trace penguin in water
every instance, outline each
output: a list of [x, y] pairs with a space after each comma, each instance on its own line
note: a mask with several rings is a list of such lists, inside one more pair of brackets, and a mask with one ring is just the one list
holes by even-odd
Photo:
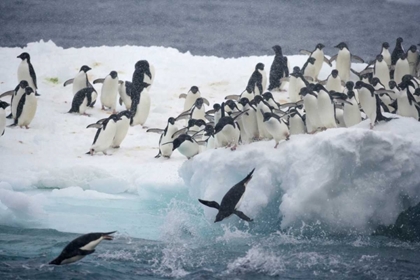
[[132, 115], [132, 112], [128, 110], [125, 110], [117, 114], [118, 120], [117, 118], [116, 127], [116, 131], [111, 147], [114, 148], [120, 148], [120, 146], [122, 142], [125, 138], [128, 132], [129, 126], [130, 128], [130, 123]]
[[328, 64], [331, 68], [332, 66], [330, 60], [324, 56], [324, 50], [323, 52], [324, 45], [320, 43], [318, 43], [315, 48], [312, 52], [306, 50], [300, 49], [300, 53], [308, 55], [313, 58], [315, 59], [314, 64], [313, 76], [311, 76], [315, 82], [316, 79], [317, 80], [321, 69], [324, 62]]
[[118, 93], [120, 94], [119, 103], [121, 106], [124, 102], [124, 104], [127, 110], [129, 110], [131, 109], [132, 99], [131, 95], [132, 89], [132, 83], [128, 81], [119, 81]]
[[349, 81], [350, 76], [351, 60], [356, 60], [364, 64], [364, 60], [358, 56], [351, 54], [346, 43], [342, 42], [337, 45], [334, 47], [339, 49], [338, 54], [331, 57], [330, 59], [330, 63], [335, 60], [336, 60], [336, 68], [341, 79], [345, 82]]
[[383, 59], [386, 63], [388, 67], [389, 70], [391, 66], [391, 55], [389, 51], [389, 48], [390, 46], [388, 42], [384, 42], [382, 45], [381, 53], [380, 54], [382, 55]]
[[167, 125], [164, 129], [152, 128], [147, 130], [146, 132], [151, 132], [160, 133], [159, 144], [159, 153], [154, 158], [158, 158], [162, 156], [168, 158], [172, 155], [173, 147], [173, 142], [174, 138], [173, 136], [178, 130], [177, 126], [175, 124], [175, 118], [171, 117], [168, 120]]
[[[147, 119], [150, 111], [151, 103], [150, 97], [148, 92], [148, 88], [149, 84], [142, 82], [136, 84], [136, 91], [133, 90], [132, 95], [132, 103], [130, 111], [134, 114], [129, 125], [133, 126], [139, 124], [143, 126]], [[134, 86], [134, 81], [133, 84]]]
[[102, 110], [106, 110], [106, 107], [111, 109], [112, 113], [116, 113], [116, 107], [118, 90], [119, 84], [118, 75], [116, 71], [111, 71], [110, 74], [105, 77], [105, 79], [97, 79], [93, 81], [93, 84], [99, 83], [103, 83], [102, 89], [101, 90], [101, 94], [100, 98], [102, 106]]
[[410, 72], [409, 74], [416, 77], [418, 73], [417, 72], [417, 67], [419, 63], [419, 54], [417, 50], [417, 46], [415, 45], [411, 45], [406, 54], [407, 60], [409, 64]]
[[0, 100], [0, 136], [3, 136], [5, 132], [6, 120], [6, 115], [5, 110], [9, 105], [8, 103]]
[[284, 140], [288, 141], [290, 135], [288, 127], [286, 123], [281, 117], [274, 113], [270, 112], [266, 112], [264, 113], [263, 114], [263, 120], [266, 129], [271, 135], [275, 141], [276, 144], [275, 144], [274, 148], [277, 148], [280, 141]]
[[107, 155], [106, 150], [112, 145], [114, 138], [116, 134], [117, 126], [117, 121], [120, 120], [119, 115], [113, 114], [105, 119], [100, 120], [94, 124], [88, 125], [87, 128], [97, 128], [97, 131], [95, 135], [94, 140], [89, 151], [86, 154], [93, 156], [95, 152], [101, 152], [105, 155]]
[[259, 63], [255, 66], [255, 70], [252, 74], [248, 82], [247, 87], [249, 87], [254, 90], [253, 91], [255, 95], [261, 95], [265, 89], [266, 87], [266, 75], [264, 69], [264, 65], [263, 63]]
[[252, 178], [253, 173], [255, 169], [255, 167], [246, 177], [231, 188], [224, 196], [220, 204], [214, 201], [209, 201], [198, 199], [200, 203], [209, 207], [214, 208], [218, 210], [218, 212], [216, 216], [215, 223], [221, 221], [226, 218], [234, 214], [240, 218], [248, 222], [254, 221], [253, 220], [237, 209], [240, 205], [241, 200], [246, 190], [246, 186]]
[[27, 81], [29, 86], [34, 90], [36, 96], [40, 96], [37, 92], [38, 87], [37, 86], [37, 80], [35, 71], [30, 61], [30, 55], [25, 52], [16, 57], [21, 59], [21, 62], [18, 68], [17, 74], [18, 80], [18, 82], [25, 80]]
[[92, 88], [84, 88], [80, 90], [74, 95], [71, 108], [68, 112], [69, 113], [80, 113], [78, 114], [89, 116], [86, 112], [87, 107], [90, 106], [87, 104], [92, 104], [93, 95], [97, 92], [95, 90], [92, 86]]
[[184, 98], [185, 100], [184, 105], [183, 112], [185, 112], [191, 109], [197, 99], [201, 97], [201, 92], [200, 92], [198, 87], [196, 86], [192, 86], [186, 95], [185, 93], [180, 94], [179, 98]]
[[32, 121], [35, 115], [37, 108], [37, 98], [36, 98], [34, 90], [30, 87], [26, 87], [25, 92], [20, 99], [17, 108], [16, 115], [14, 119], [14, 123], [10, 126], [18, 126], [22, 128], [24, 126], [28, 129], [29, 129], [29, 125]]
[[280, 89], [281, 85], [281, 81], [280, 80], [284, 77], [289, 77], [288, 62], [287, 57], [282, 55], [282, 48], [278, 45], [276, 45], [271, 48], [274, 50], [275, 54], [274, 60], [271, 66], [270, 71], [269, 81], [270, 83], [268, 89], [270, 91], [276, 88]]
[[63, 85], [64, 87], [70, 84], [73, 84], [72, 88], [73, 94], [74, 95], [79, 91], [82, 89], [87, 88], [93, 88], [93, 85], [89, 82], [87, 74], [87, 72], [92, 69], [87, 65], [83, 65], [80, 69], [77, 75], [72, 79], [65, 81]]
[[113, 240], [113, 236], [110, 235], [117, 231], [112, 232], [102, 233], [89, 233], [81, 236], [75, 239], [68, 244], [62, 251], [59, 256], [50, 262], [49, 264], [57, 265], [61, 265], [73, 263], [80, 260], [86, 256], [95, 252], [95, 247], [103, 240]]

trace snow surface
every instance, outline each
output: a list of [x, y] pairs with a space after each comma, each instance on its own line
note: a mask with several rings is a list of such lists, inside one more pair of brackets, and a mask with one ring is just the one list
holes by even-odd
[[[119, 150], [109, 150], [110, 155], [85, 156], [93, 140], [96, 129], [85, 129], [88, 125], [110, 114], [100, 110], [99, 97], [96, 107], [87, 111], [90, 117], [67, 113], [73, 96], [71, 86], [63, 87], [64, 81], [73, 77], [84, 63], [92, 68], [89, 74], [90, 81], [104, 77], [112, 70], [116, 70], [121, 80], [130, 80], [137, 60], [146, 59], [156, 68], [156, 77], [150, 92], [152, 107], [146, 126], [164, 128], [169, 117], [178, 115], [183, 109], [183, 99], [178, 99], [179, 93], [184, 93], [193, 85], [198, 86], [203, 96], [212, 103], [221, 102], [226, 95], [242, 93], [257, 62], [264, 62], [268, 74], [273, 56], [230, 59], [194, 56], [171, 48], [126, 46], [122, 47], [62, 48], [50, 42], [29, 43], [25, 48], [0, 48], [0, 92], [12, 89], [17, 85], [17, 68], [20, 60], [15, 57], [24, 51], [29, 53], [38, 78], [39, 93], [37, 113], [29, 129], [7, 128], [0, 141], [0, 224], [50, 228], [71, 232], [81, 232], [117, 229], [133, 236], [155, 239], [159, 237], [159, 223], [168, 223], [169, 216], [176, 212], [161, 213], [175, 203], [171, 198], [180, 197], [199, 209], [203, 209], [206, 218], [212, 225], [216, 210], [199, 205], [196, 198], [220, 201], [226, 191], [255, 167], [254, 177], [249, 184], [240, 208], [245, 213], [256, 221], [251, 225], [258, 227], [258, 221], [281, 221], [281, 228], [300, 227], [304, 224], [320, 224], [339, 232], [351, 230], [367, 233], [378, 224], [391, 224], [403, 209], [420, 201], [420, 141], [420, 125], [416, 120], [401, 117], [385, 124], [380, 124], [371, 132], [368, 122], [364, 121], [355, 127], [331, 129], [314, 135], [297, 135], [273, 149], [274, 141], [266, 141], [239, 146], [237, 150], [220, 149], [203, 152], [189, 161], [176, 151], [170, 159], [156, 158], [159, 135], [147, 132], [140, 126], [131, 127]], [[307, 56], [289, 56], [290, 66], [302, 66]], [[319, 79], [325, 79], [332, 69], [324, 64]], [[285, 93], [273, 92], [278, 102], [288, 101]], [[237, 223], [237, 218], [230, 218], [222, 223]], [[357, 63], [354, 68], [359, 71], [365, 66]], [[118, 104], [117, 111], [125, 109]], [[94, 85], [99, 93], [100, 85]]]

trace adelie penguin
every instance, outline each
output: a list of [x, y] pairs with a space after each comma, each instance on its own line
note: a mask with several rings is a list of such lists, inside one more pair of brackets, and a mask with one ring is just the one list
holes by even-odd
[[[139, 124], [143, 126], [146, 121], [148, 117], [151, 105], [151, 100], [149, 95], [148, 88], [149, 84], [142, 82], [136, 82], [136, 89], [134, 92], [134, 87], [133, 85], [132, 98], [132, 102], [130, 111], [133, 113], [133, 116], [130, 123], [131, 127]], [[133, 84], [134, 86], [134, 81]]]
[[172, 144], [172, 151], [178, 149], [178, 151], [188, 159], [190, 159], [196, 155], [200, 152], [199, 144], [197, 140], [194, 139], [195, 134], [191, 136], [187, 134], [181, 134], [172, 141], [170, 142], [164, 143], [161, 145], [165, 145]]
[[124, 102], [124, 104], [127, 110], [129, 110], [131, 109], [132, 99], [131, 95], [132, 89], [132, 83], [128, 81], [119, 81], [118, 93], [120, 94], [119, 103], [121, 106]]
[[258, 63], [255, 67], [255, 69], [250, 78], [247, 87], [253, 89], [255, 95], [261, 95], [265, 89], [267, 80], [266, 75], [264, 69], [264, 64], [262, 63]]
[[159, 153], [154, 158], [158, 158], [162, 156], [168, 158], [172, 155], [173, 149], [173, 145], [174, 135], [178, 130], [177, 126], [175, 124], [175, 118], [171, 117], [168, 120], [167, 125], [165, 129], [153, 128], [148, 129], [146, 132], [153, 132], [158, 133], [160, 134], [159, 143]]
[[20, 99], [17, 108], [16, 115], [14, 118], [14, 123], [10, 126], [18, 126], [22, 128], [24, 126], [27, 130], [29, 127], [29, 125], [32, 121], [35, 115], [37, 108], [37, 98], [36, 98], [34, 90], [30, 87], [26, 87], [25, 92]]
[[106, 152], [108, 148], [110, 148], [113, 142], [117, 129], [117, 123], [120, 119], [119, 115], [113, 114], [107, 118], [100, 120], [96, 123], [87, 126], [87, 128], [97, 128], [97, 131], [95, 135], [94, 140], [89, 151], [85, 154], [89, 154], [93, 156], [95, 152], [101, 152], [106, 155], [108, 154]]
[[312, 52], [302, 49], [301, 48], [300, 53], [308, 55], [313, 58], [315, 59], [314, 62], [314, 71], [313, 76], [311, 76], [314, 80], [318, 79], [318, 76], [324, 62], [328, 64], [330, 67], [332, 66], [329, 60], [324, 56], [324, 52], [323, 49], [325, 45], [318, 43], [315, 48]]
[[89, 116], [86, 112], [87, 107], [88, 108], [89, 104], [93, 104], [92, 103], [93, 96], [97, 93], [96, 92], [94, 88], [83, 88], [76, 93], [73, 98], [72, 103], [71, 109], [67, 112], [70, 113], [78, 113], [82, 115], [86, 115]]
[[200, 203], [209, 207], [214, 208], [218, 210], [214, 223], [219, 222], [233, 214], [237, 215], [240, 218], [248, 222], [254, 221], [246, 215], [242, 211], [237, 210], [239, 207], [247, 186], [252, 177], [255, 167], [246, 177], [231, 188], [224, 196], [220, 204], [215, 201], [209, 201], [198, 199]]
[[185, 100], [184, 103], [183, 112], [185, 112], [191, 109], [197, 99], [201, 97], [201, 92], [200, 92], [198, 87], [196, 86], [192, 86], [188, 92], [186, 93], [188, 94], [183, 93], [179, 95], [180, 100], [182, 98], [186, 99]]
[[103, 79], [97, 79], [93, 81], [93, 84], [99, 83], [103, 83], [101, 90], [100, 101], [101, 101], [102, 109], [103, 111], [107, 108], [111, 109], [112, 113], [116, 113], [116, 109], [118, 90], [119, 84], [118, 75], [116, 71], [111, 71], [109, 75], [108, 75]]
[[391, 68], [390, 75], [391, 79], [395, 80], [394, 77], [394, 69], [392, 69], [392, 66], [395, 66], [397, 62], [400, 58], [402, 54], [406, 54], [402, 45], [403, 41], [403, 39], [402, 37], [398, 37], [400, 38], [397, 38], [395, 47], [391, 54]]
[[287, 57], [282, 55], [282, 50], [281, 46], [277, 45], [276, 45], [271, 48], [275, 51], [275, 56], [272, 64], [270, 68], [270, 72], [269, 81], [270, 83], [268, 89], [270, 91], [277, 88], [280, 89], [282, 84], [280, 80], [284, 77], [289, 77], [288, 62]]
[[114, 138], [111, 147], [114, 148], [120, 148], [120, 146], [122, 142], [125, 138], [128, 132], [129, 126], [130, 128], [130, 123], [132, 115], [132, 112], [128, 110], [125, 110], [117, 114], [116, 130]]
[[406, 56], [407, 56], [407, 60], [409, 64], [410, 72], [411, 75], [417, 77], [417, 70], [419, 63], [419, 54], [416, 45], [412, 45], [407, 51]]
[[16, 57], [21, 59], [21, 62], [18, 68], [17, 74], [18, 80], [18, 82], [25, 80], [27, 81], [29, 86], [34, 90], [36, 96], [40, 96], [37, 92], [38, 87], [37, 86], [37, 79], [35, 71], [30, 61], [30, 55], [25, 52]]
[[8, 103], [0, 100], [0, 136], [3, 136], [5, 132], [6, 120], [6, 115], [5, 110], [9, 105]]
[[390, 46], [388, 42], [384, 42], [382, 45], [382, 48], [380, 53], [383, 57], [383, 59], [386, 63], [388, 67], [388, 70], [391, 66], [391, 55], [389, 51], [389, 48]]
[[334, 47], [339, 49], [338, 54], [333, 56], [330, 58], [330, 62], [336, 60], [336, 68], [341, 79], [345, 82], [349, 81], [350, 76], [351, 60], [356, 60], [364, 64], [364, 60], [358, 56], [351, 54], [346, 43], [342, 42], [337, 45]]
[[84, 65], [80, 68], [80, 69], [77, 75], [72, 79], [65, 81], [63, 85], [64, 87], [70, 84], [72, 84], [72, 89], [73, 95], [74, 95], [81, 90], [85, 88], [93, 88], [92, 84], [89, 81], [87, 74], [87, 72], [91, 70], [90, 66]]
[[136, 62], [135, 66], [135, 70], [132, 77], [133, 88], [131, 89], [133, 90], [135, 94], [139, 93], [142, 88], [142, 83], [147, 83], [148, 85], [148, 90], [150, 90], [150, 88], [153, 82], [154, 78], [154, 69], [149, 63], [147, 60], [141, 60]]
[[215, 134], [217, 142], [219, 147], [231, 147], [231, 150], [236, 150], [237, 145], [239, 144], [240, 134], [240, 130], [239, 126], [235, 120], [242, 115], [245, 111], [233, 114], [229, 116], [225, 115], [224, 108], [224, 103], [222, 103], [221, 108], [222, 116], [218, 122], [215, 127], [215, 131], [214, 136]]
[[275, 141], [276, 144], [275, 144], [274, 148], [277, 148], [280, 141], [283, 140], [289, 140], [290, 133], [287, 125], [285, 121], [281, 117], [274, 113], [270, 112], [267, 112], [263, 113], [263, 121], [265, 125], [266, 129], [271, 135]]
[[28, 87], [28, 82], [25, 80], [21, 80], [14, 90], [7, 91], [0, 95], [0, 98], [11, 95], [11, 100], [10, 104], [11, 108], [11, 113], [6, 117], [9, 118], [15, 118], [18, 105], [21, 98], [25, 92], [25, 88]]
[[50, 262], [49, 264], [56, 265], [61, 265], [68, 264], [76, 262], [80, 260], [86, 256], [95, 252], [95, 249], [102, 240], [113, 240], [113, 236], [111, 235], [117, 231], [102, 233], [89, 233], [81, 236], [75, 239], [68, 244], [62, 251], [59, 256]]

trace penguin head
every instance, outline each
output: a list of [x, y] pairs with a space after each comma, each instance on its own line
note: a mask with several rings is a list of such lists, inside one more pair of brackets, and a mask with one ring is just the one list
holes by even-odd
[[402, 37], [398, 37], [396, 41], [397, 44], [401, 44], [403, 42], [403, 38]]
[[25, 94], [29, 95], [34, 92], [32, 88], [28, 86], [28, 87], [25, 88]]
[[355, 97], [355, 94], [353, 90], [349, 90], [347, 93], [347, 97], [350, 99]]
[[121, 119], [124, 116], [129, 119], [131, 119], [133, 115], [133, 112], [129, 110], [123, 110], [125, 111], [120, 111], [122, 112], [118, 113], [118, 117]]
[[190, 88], [190, 92], [193, 92], [191, 93], [195, 94], [200, 91], [198, 90], [200, 89], [196, 86], [193, 86]]
[[376, 60], [379, 62], [382, 62], [383, 60], [383, 55], [380, 54], [376, 56]]
[[353, 90], [354, 86], [354, 82], [352, 81], [347, 81], [345, 85], [348, 90]]
[[277, 45], [273, 46], [272, 48], [274, 51], [276, 55], [282, 55], [282, 50], [281, 46]]
[[8, 103], [0, 100], [0, 108], [4, 109], [8, 107], [10, 105]]
[[221, 109], [221, 105], [217, 103], [216, 102], [213, 106], [214, 111], [217, 112]]
[[168, 119], [168, 123], [172, 125], [176, 124], [175, 123], [175, 118], [171, 117]]
[[195, 102], [195, 107], [199, 109], [201, 109], [201, 106], [202, 108], [204, 102], [203, 98], [197, 98]]
[[264, 93], [262, 94], [264, 95], [262, 95], [264, 99], [268, 101], [268, 100], [273, 99], [274, 99], [272, 93], [268, 91]]
[[248, 85], [245, 90], [248, 91], [246, 92], [250, 94], [253, 93], [253, 89], [252, 86]]
[[109, 75], [113, 78], [111, 79], [114, 79], [118, 77], [118, 75], [116, 71], [111, 71]]
[[414, 53], [415, 52], [417, 51], [417, 46], [415, 45], [411, 45], [409, 49], [410, 51]]
[[380, 82], [379, 78], [375, 77], [373, 79], [372, 77], [371, 83], [374, 87], [375, 86], [379, 84]]
[[28, 82], [25, 80], [21, 80], [19, 84], [19, 87], [23, 89], [24, 89], [29, 86]]
[[309, 62], [307, 63], [314, 64], [316, 60], [314, 57], [309, 57], [307, 61]]
[[304, 96], [305, 96], [311, 91], [306, 87], [304, 87], [300, 89], [299, 95]]
[[397, 87], [397, 83], [396, 82], [392, 80], [392, 81], [389, 82], [389, 85], [390, 89], [393, 89]]
[[195, 125], [199, 127], [204, 126], [206, 126], [206, 124], [204, 120], [200, 119], [196, 120], [195, 121]]
[[21, 58], [21, 60], [23, 60], [27, 59], [29, 62], [30, 58], [30, 55], [27, 53], [25, 52], [23, 53], [18, 56], [17, 57], [17, 58]]
[[357, 81], [354, 87], [354, 89], [360, 89], [366, 84], [362, 81]]
[[209, 125], [206, 125], [204, 129], [205, 133], [204, 135], [207, 136], [213, 136], [214, 134], [214, 127], [212, 125], [208, 124]]
[[230, 109], [231, 110], [233, 111], [235, 108], [239, 110], [237, 107], [236, 103], [232, 100], [228, 100], [225, 102], [225, 106], [228, 106]]
[[228, 215], [221, 211], [219, 211], [216, 216], [214, 223], [219, 222], [228, 217], [230, 215]]
[[136, 62], [135, 66], [135, 70], [144, 70], [149, 69], [149, 64], [147, 60], [141, 60], [137, 62]]
[[264, 70], [264, 64], [260, 62], [260, 63], [257, 64], [255, 68], [255, 70], [262, 70], [260, 71]]
[[263, 122], [265, 122], [269, 120], [271, 120], [269, 119], [273, 116], [272, 115], [270, 112], [267, 112], [263, 113]]
[[238, 102], [240, 104], [244, 107], [248, 104], [249, 104], [249, 99], [245, 97], [241, 98]]
[[326, 46], [321, 43], [319, 43], [316, 45], [316, 49], [322, 50], [322, 49]]
[[262, 100], [263, 102], [263, 97], [259, 95], [256, 95], [254, 98], [255, 104], [259, 104]]
[[108, 119], [111, 120], [113, 120], [114, 122], [118, 122], [117, 121], [122, 119], [117, 115], [119, 114], [114, 114], [110, 115]]
[[188, 122], [187, 127], [190, 128], [194, 126], [195, 124], [196, 126], [196, 121], [198, 120], [194, 119], [189, 119]]
[[388, 42], [383, 42], [382, 46], [384, 49], [388, 49], [390, 46]]
[[82, 71], [86, 73], [87, 72], [92, 69], [88, 66], [86, 65], [83, 65], [80, 69], [79, 73], [80, 72]]
[[335, 70], [332, 70], [331, 74], [333, 78], [337, 78], [338, 74], [338, 70], [334, 69]]
[[341, 50], [345, 49], [344, 48], [348, 49], [347, 44], [344, 42], [340, 42], [339, 44], [335, 46], [335, 48], [339, 48]]

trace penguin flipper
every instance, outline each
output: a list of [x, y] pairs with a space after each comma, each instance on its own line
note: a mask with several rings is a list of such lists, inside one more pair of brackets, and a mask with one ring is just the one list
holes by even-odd
[[160, 134], [164, 132], [164, 129], [156, 128], [149, 128], [151, 129], [147, 129], [146, 132], [149, 132], [156, 133]]
[[210, 122], [214, 122], [214, 116], [208, 115], [206, 113], [205, 118]]
[[121, 96], [119, 99], [119, 104], [122, 105], [122, 101], [123, 103]]
[[254, 220], [252, 219], [247, 216], [242, 212], [238, 210], [235, 210], [232, 212], [240, 218], [246, 221], [251, 222]]
[[205, 105], [206, 104], [207, 106], [211, 106], [210, 105], [209, 101], [205, 98], [202, 98]]
[[211, 208], [214, 208], [219, 210], [220, 208], [220, 207], [219, 203], [218, 203], [214, 201], [207, 201], [199, 199], [198, 200], [199, 202]]
[[6, 92], [5, 92], [0, 95], [0, 98], [7, 96], [13, 96], [13, 95], [15, 91], [16, 90], [11, 90]]
[[240, 96], [241, 95], [237, 95], [233, 94], [234, 95], [229, 95], [225, 96], [225, 100], [235, 100], [235, 101], [239, 100]]
[[184, 98], [188, 97], [187, 96], [187, 94], [183, 93], [179, 95], [179, 99]]
[[104, 80], [106, 79], [102, 78], [98, 78], [100, 79], [95, 79], [93, 82], [93, 84], [100, 83], [104, 83]]
[[6, 118], [9, 119], [13, 118], [13, 116], [11, 112]]
[[330, 65], [332, 61], [336, 60], [338, 55], [337, 54], [335, 55], [333, 55], [329, 60]]
[[324, 56], [324, 62], [327, 63], [331, 68], [332, 66], [332, 64], [329, 59]]
[[363, 63], [365, 62], [362, 58], [356, 55], [353, 55], [352, 53], [351, 58], [360, 62]]
[[65, 87], [66, 86], [73, 83], [74, 79], [72, 79], [74, 78], [70, 79], [64, 82], [63, 86]]
[[309, 51], [304, 49], [300, 49], [299, 52], [300, 53], [305, 55], [309, 55], [309, 56], [313, 53]]
[[97, 128], [98, 129], [102, 127], [102, 124], [98, 123], [93, 123], [95, 124], [91, 124], [86, 127], [87, 128]]
[[34, 92], [35, 90], [36, 92], [37, 86], [37, 80], [35, 72], [33, 67], [31, 63], [29, 63], [29, 73], [33, 81], [33, 83], [35, 86]]

